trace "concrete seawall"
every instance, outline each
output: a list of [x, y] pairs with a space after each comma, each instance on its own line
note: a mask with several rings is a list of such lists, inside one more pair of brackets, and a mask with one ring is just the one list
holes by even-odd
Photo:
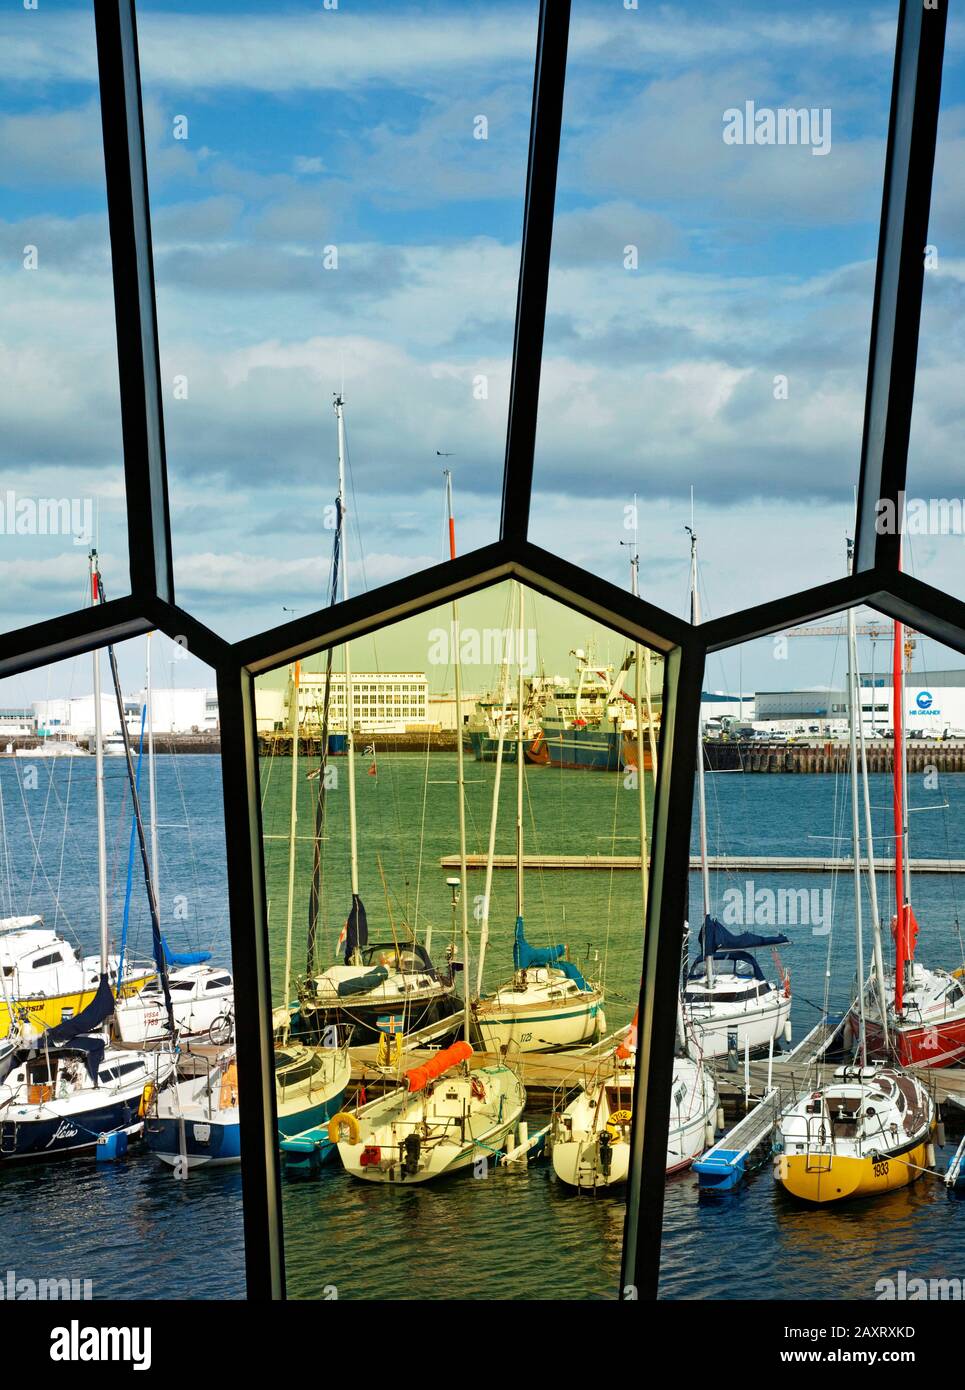
[[[726, 742], [713, 740], [704, 742], [706, 767], [717, 772], [777, 773], [847, 773], [849, 766], [849, 751], [847, 740], [808, 743]], [[909, 740], [907, 747], [908, 770], [914, 774], [934, 768], [938, 773], [965, 772], [965, 741]], [[876, 740], [866, 745], [868, 771], [874, 773], [892, 772], [893, 750], [892, 741]]]

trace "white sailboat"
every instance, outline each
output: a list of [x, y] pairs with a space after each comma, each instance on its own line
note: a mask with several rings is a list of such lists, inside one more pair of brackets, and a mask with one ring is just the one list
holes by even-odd
[[[167, 983], [178, 1040], [182, 1043], [199, 1042], [225, 1046], [234, 1035], [234, 1001], [232, 976], [229, 969], [209, 964], [211, 952], [205, 951], [174, 952], [162, 935], [162, 946], [168, 966]], [[156, 976], [144, 989], [119, 1001], [115, 1011], [114, 1026], [119, 1041], [125, 1045], [141, 1046], [163, 1041], [169, 1036], [167, 1028], [167, 1007], [161, 983]], [[148, 797], [150, 824], [151, 877], [155, 899], [160, 903], [157, 796], [151, 649], [151, 635], [147, 635], [143, 730], [147, 739]], [[121, 735], [121, 751], [126, 756], [126, 746]]]
[[[750, 950], [787, 943], [788, 939], [784, 934], [762, 935], [748, 931], [733, 934], [711, 914], [703, 739], [701, 726], [698, 735], [697, 781], [702, 893], [702, 924], [699, 935], [700, 952], [687, 974], [683, 996], [684, 1028], [693, 1035], [702, 1057], [708, 1058], [761, 1050], [783, 1037], [790, 1041], [791, 992], [789, 975], [785, 972], [779, 985], [768, 979]], [[691, 622], [696, 626], [701, 620], [697, 573], [697, 538], [693, 528], [687, 527], [691, 540], [690, 592], [691, 596]]]
[[[462, 962], [464, 986], [463, 1039], [416, 1068], [408, 1069], [400, 1086], [360, 1109], [355, 1116], [339, 1117], [331, 1126], [345, 1170], [358, 1179], [391, 1183], [422, 1182], [465, 1168], [479, 1159], [490, 1160], [513, 1134], [525, 1107], [526, 1093], [516, 1072], [504, 1064], [474, 1070], [470, 1068], [471, 983], [468, 914], [464, 752], [462, 739], [456, 739], [457, 797], [460, 866], [459, 875], [462, 934]], [[462, 710], [462, 696], [458, 605], [452, 602], [452, 626], [456, 710]], [[445, 472], [451, 558], [455, 558], [455, 533], [452, 506], [451, 474]]]
[[[109, 973], [105, 796], [101, 708], [100, 652], [93, 653], [95, 728], [95, 784], [97, 837], [100, 956], [100, 980], [94, 999], [76, 1015], [43, 1032], [28, 1024], [18, 1036], [8, 1040], [0, 1060], [0, 1160], [40, 1158], [89, 1150], [117, 1135], [139, 1134], [152, 1097], [175, 1075], [176, 1056], [173, 1050], [131, 1051], [111, 1046], [108, 1025], [116, 1006]], [[101, 602], [100, 579], [95, 551], [89, 556], [92, 602]], [[154, 931], [159, 936], [156, 904], [148, 881]], [[117, 694], [119, 689], [113, 651], [109, 649]], [[132, 784], [135, 812], [141, 830], [136, 792]], [[13, 999], [7, 995], [7, 1008], [13, 1014]]]
[[[476, 1000], [472, 1010], [484, 1049], [499, 1056], [577, 1048], [605, 1033], [604, 997], [602, 987], [586, 981], [575, 965], [564, 959], [565, 945], [534, 949], [525, 939], [523, 911], [523, 824], [525, 755], [526, 737], [517, 720], [516, 839], [516, 921], [513, 952], [515, 969], [513, 977], [490, 994], [482, 994], [483, 971], [489, 931], [491, 891], [502, 763], [507, 721], [503, 718], [499, 722], [486, 874]], [[522, 586], [517, 585], [518, 613], [518, 685], [517, 708], [523, 708], [524, 602]]]
[[[594, 1190], [619, 1186], [628, 1179], [636, 1044], [636, 1020], [619, 1045], [606, 1057], [565, 1108], [554, 1116], [551, 1141], [552, 1161], [557, 1178], [571, 1187]], [[666, 1166], [668, 1176], [684, 1170], [713, 1143], [718, 1096], [715, 1080], [703, 1063], [684, 1053], [675, 1057], [670, 1098]]]
[[[401, 1021], [408, 1032], [439, 1021], [459, 1011], [453, 975], [436, 969], [426, 948], [416, 941], [409, 927], [405, 940], [397, 940], [395, 934], [369, 942], [367, 916], [359, 891], [355, 769], [354, 708], [350, 642], [343, 645], [346, 712], [346, 741], [350, 843], [351, 907], [339, 945], [344, 945], [342, 962], [310, 976], [300, 988], [296, 1031], [321, 1038], [331, 1026], [352, 1026], [354, 1043], [377, 1041], [387, 1020]], [[342, 597], [349, 597], [345, 492], [345, 425], [342, 397], [335, 396], [338, 435], [338, 520]]]

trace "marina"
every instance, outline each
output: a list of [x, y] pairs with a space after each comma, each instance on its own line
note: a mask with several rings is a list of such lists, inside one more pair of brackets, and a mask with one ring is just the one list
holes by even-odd
[[[291, 1292], [311, 1298], [330, 1282], [368, 1296], [385, 1281], [358, 1282], [357, 1258], [379, 1262], [405, 1204], [433, 1202], [451, 1251], [427, 1245], [453, 1276], [461, 1226], [480, 1223], [472, 1277], [518, 1297], [526, 1285], [507, 1274], [496, 1212], [510, 1209], [551, 1264], [561, 1227], [593, 1254], [576, 1291], [554, 1284], [544, 1296], [611, 1297], [633, 1132], [640, 936], [647, 900], [653, 764], [642, 657], [632, 646], [620, 664], [638, 737], [625, 739], [626, 690], [608, 685], [605, 699], [620, 700], [621, 748], [645, 770], [642, 778], [605, 777], [608, 766], [548, 766], [531, 757], [532, 730], [505, 716], [510, 696], [527, 708], [523, 670], [505, 658], [492, 749], [396, 750], [328, 738], [324, 708], [315, 742], [302, 740], [301, 663], [288, 667], [288, 747], [276, 739], [260, 763], [273, 996], [275, 1106]], [[728, 1252], [709, 1237], [721, 1198], [766, 1205], [760, 1217], [777, 1240], [789, 1202], [823, 1206], [865, 1199], [869, 1225], [908, 1193], [960, 1191], [965, 1070], [956, 1057], [890, 1060], [869, 1042], [882, 998], [886, 1027], [897, 1035], [895, 990], [928, 1009], [937, 981], [952, 1006], [965, 971], [956, 903], [965, 790], [955, 777], [915, 787], [915, 803], [943, 833], [908, 838], [893, 772], [862, 771], [857, 740], [850, 750], [851, 836], [834, 779], [734, 779], [698, 766], [689, 923], [682, 921], [677, 1030], [666, 1149], [668, 1278], [707, 1295]], [[52, 1129], [26, 1144], [26, 1109], [54, 1106], [64, 1078], [79, 1084], [91, 1048], [104, 1058], [94, 1090], [117, 1088], [113, 1109], [79, 1096], [78, 1156], [37, 1181], [54, 1182], [85, 1162], [109, 1185], [137, 1184], [178, 1225], [187, 1190], [236, 1205], [245, 1081], [237, 1068], [222, 851], [209, 827], [219, 791], [216, 760], [160, 751], [149, 735], [149, 674], [139, 736], [122, 736], [118, 758], [97, 734], [94, 755], [43, 759], [49, 798], [64, 810], [60, 844], [32, 834], [23, 757], [0, 764], [0, 808], [12, 865], [0, 948], [8, 942], [7, 1016], [34, 1029], [0, 1089], [0, 1157], [37, 1157]], [[75, 942], [49, 871], [21, 901], [13, 888], [67, 855], [74, 836], [98, 845], [96, 871], [74, 892], [85, 927]], [[915, 959], [911, 925], [897, 930], [890, 986], [884, 973], [881, 924], [895, 882], [913, 887], [929, 961]], [[51, 917], [62, 968], [78, 974], [58, 992], [40, 988]], [[311, 1253], [333, 1223], [363, 1222], [350, 1252], [327, 1245], [324, 1269]], [[511, 583], [504, 590], [509, 625], [522, 628], [530, 596]], [[816, 881], [789, 918], [786, 874]], [[353, 699], [352, 647], [338, 653], [345, 700]], [[345, 596], [345, 537], [341, 535], [331, 597]], [[0, 1162], [0, 1210], [22, 1181]], [[707, 1251], [675, 1274], [675, 1241]], [[807, 839], [834, 842], [836, 854], [809, 855]], [[957, 1240], [958, 1207], [948, 1207], [944, 1237]], [[758, 917], [759, 894], [771, 895], [776, 916]], [[197, 1256], [188, 1227], [182, 1227], [184, 1260]], [[188, 898], [195, 910], [184, 917], [165, 909]], [[188, 869], [205, 888], [183, 893]], [[453, 554], [456, 521], [446, 486]]]

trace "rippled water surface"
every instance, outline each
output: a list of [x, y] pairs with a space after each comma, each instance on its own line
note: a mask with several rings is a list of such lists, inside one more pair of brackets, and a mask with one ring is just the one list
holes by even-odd
[[[336, 1166], [315, 1181], [284, 1184], [284, 1219], [289, 1293], [297, 1297], [383, 1298], [608, 1299], [618, 1294], [624, 1206], [620, 1199], [580, 1197], [562, 1188], [546, 1164], [521, 1174], [498, 1172], [481, 1181], [465, 1175], [404, 1191], [351, 1182]], [[240, 1172], [202, 1171], [181, 1184], [146, 1154], [114, 1166], [77, 1162], [0, 1171], [0, 1266], [22, 1274], [90, 1277], [95, 1296], [232, 1298], [244, 1293]], [[932, 1178], [873, 1202], [813, 1211], [799, 1207], [776, 1187], [766, 1162], [733, 1198], [701, 1201], [691, 1174], [667, 1185], [662, 1293], [670, 1298], [873, 1298], [875, 1281], [903, 1268], [916, 1275], [964, 1275], [965, 1207]], [[419, 756], [380, 754], [378, 777], [359, 776], [362, 891], [374, 929], [417, 911], [420, 931], [431, 921], [436, 955], [450, 939], [450, 905], [439, 856], [456, 850], [453, 758]], [[0, 761], [11, 865], [2, 911], [42, 910], [52, 922], [58, 889], [71, 927], [88, 950], [95, 948], [96, 899], [92, 858], [92, 769], [80, 758], [42, 773], [54, 779], [42, 806], [20, 795], [12, 759]], [[534, 942], [568, 940], [573, 958], [606, 966], [609, 1025], [627, 1021], [640, 972], [640, 887], [635, 872], [531, 872], [526, 882], [526, 928]], [[205, 942], [224, 960], [228, 950], [219, 760], [200, 758], [159, 759], [163, 831], [162, 905], [187, 897], [190, 918], [170, 927], [172, 942]], [[722, 775], [708, 779], [712, 850], [729, 853], [825, 855], [832, 836], [846, 833], [848, 813], [841, 782], [831, 776]], [[527, 841], [532, 852], [632, 853], [637, 798], [612, 777], [537, 768], [527, 779]], [[830, 957], [832, 1006], [845, 1003], [854, 971], [853, 909], [849, 876], [755, 874], [754, 887], [826, 889], [829, 919], [790, 928], [780, 957], [792, 971], [796, 1038], [817, 1022]], [[956, 921], [965, 879], [938, 874], [918, 876], [915, 892], [923, 960], [956, 966], [963, 960]], [[912, 820], [916, 855], [965, 858], [965, 775], [945, 777], [939, 791], [913, 791], [912, 805], [933, 810]], [[349, 901], [344, 819], [336, 793], [330, 804], [321, 948], [327, 964]], [[487, 981], [493, 985], [511, 969], [512, 874], [497, 875]], [[277, 974], [283, 955], [286, 844], [271, 837], [266, 843], [273, 962]], [[122, 782], [112, 771], [110, 819], [119, 845], [111, 868], [113, 920], [120, 921], [128, 844]], [[485, 850], [493, 768], [469, 764], [469, 849]], [[263, 768], [266, 834], [287, 835], [290, 763]], [[303, 952], [310, 844], [301, 842], [295, 944], [297, 967]], [[513, 788], [507, 779], [497, 851], [511, 852]], [[713, 876], [716, 907], [729, 887], [745, 892], [747, 873]], [[300, 828], [310, 827], [312, 783], [299, 781]], [[132, 934], [146, 950], [147, 916], [138, 908]], [[26, 805], [45, 872], [35, 873], [36, 854], [24, 821]], [[871, 800], [887, 807], [887, 780], [875, 778]], [[531, 1128], [549, 1108], [545, 1098], [533, 1097]], [[65, 804], [71, 828], [59, 882]]]

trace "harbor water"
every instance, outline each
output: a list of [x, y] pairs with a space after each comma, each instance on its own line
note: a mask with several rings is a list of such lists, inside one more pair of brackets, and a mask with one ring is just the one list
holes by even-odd
[[[408, 1190], [350, 1181], [336, 1164], [315, 1180], [284, 1183], [286, 1275], [290, 1297], [365, 1299], [611, 1299], [618, 1295], [624, 1204], [619, 1196], [581, 1197], [561, 1187], [547, 1164], [477, 1179], [467, 1173]], [[40, 1166], [0, 1165], [0, 1269], [34, 1277], [89, 1278], [94, 1297], [244, 1297], [241, 1177], [238, 1169], [200, 1170], [181, 1182], [149, 1155], [135, 1151], [122, 1163], [99, 1165], [87, 1159]], [[766, 1161], [732, 1198], [701, 1200], [692, 1174], [672, 1179], [667, 1186], [662, 1291], [666, 1298], [846, 1299], [874, 1297], [876, 1281], [904, 1269], [915, 1276], [958, 1275], [965, 1209], [933, 1178], [869, 1202], [812, 1211], [796, 1205], [776, 1186]], [[439, 858], [456, 850], [455, 755], [381, 752], [358, 760], [361, 889], [373, 939], [408, 918], [423, 936], [431, 925], [433, 957], [441, 959], [452, 936], [451, 899]], [[37, 759], [37, 786], [24, 787], [27, 759], [0, 759], [4, 820], [2, 914], [36, 912], [94, 952], [97, 921], [92, 759]], [[162, 914], [173, 948], [207, 947], [222, 962], [229, 954], [219, 759], [178, 755], [158, 757]], [[525, 876], [526, 933], [534, 945], [566, 940], [572, 958], [592, 976], [606, 971], [608, 1028], [629, 1021], [642, 965], [640, 876], [628, 871], [533, 871]], [[825, 999], [838, 1010], [849, 1000], [855, 967], [851, 876], [713, 873], [712, 910], [734, 922], [740, 901], [765, 914], [781, 889], [807, 890], [808, 921], [776, 926], [792, 939], [779, 953], [792, 975], [794, 1035], [799, 1039], [818, 1019]], [[784, 855], [848, 853], [847, 779], [831, 775], [708, 776], [708, 818], [712, 854]], [[639, 845], [637, 794], [622, 776], [537, 768], [526, 773], [526, 852], [632, 854]], [[280, 1003], [286, 903], [290, 759], [263, 762], [263, 803], [275, 1001]], [[965, 775], [912, 779], [912, 845], [915, 856], [965, 859]], [[328, 965], [350, 901], [344, 759], [337, 759], [338, 785], [329, 790], [319, 954]], [[923, 961], [955, 967], [963, 962], [957, 920], [965, 879], [928, 873], [913, 886]], [[130, 824], [121, 760], [107, 761], [112, 928], [120, 932]], [[486, 983], [493, 986], [510, 976], [515, 874], [501, 869], [495, 877]], [[303, 970], [314, 788], [299, 771], [298, 891], [293, 914], [295, 969]], [[467, 763], [469, 850], [485, 852], [494, 767]], [[515, 792], [511, 769], [505, 769], [496, 852], [512, 853]], [[130, 947], [143, 956], [150, 948], [143, 887], [135, 874]], [[874, 816], [885, 854], [891, 789], [884, 775], [872, 777]], [[540, 1096], [528, 1116], [531, 1129], [548, 1113], [549, 1102]], [[474, 869], [468, 883], [474, 910], [484, 874]], [[700, 918], [699, 875], [692, 876], [692, 919]], [[890, 883], [881, 876], [882, 915], [890, 919]], [[470, 914], [474, 953], [480, 923]], [[769, 951], [760, 961], [773, 974]]]

